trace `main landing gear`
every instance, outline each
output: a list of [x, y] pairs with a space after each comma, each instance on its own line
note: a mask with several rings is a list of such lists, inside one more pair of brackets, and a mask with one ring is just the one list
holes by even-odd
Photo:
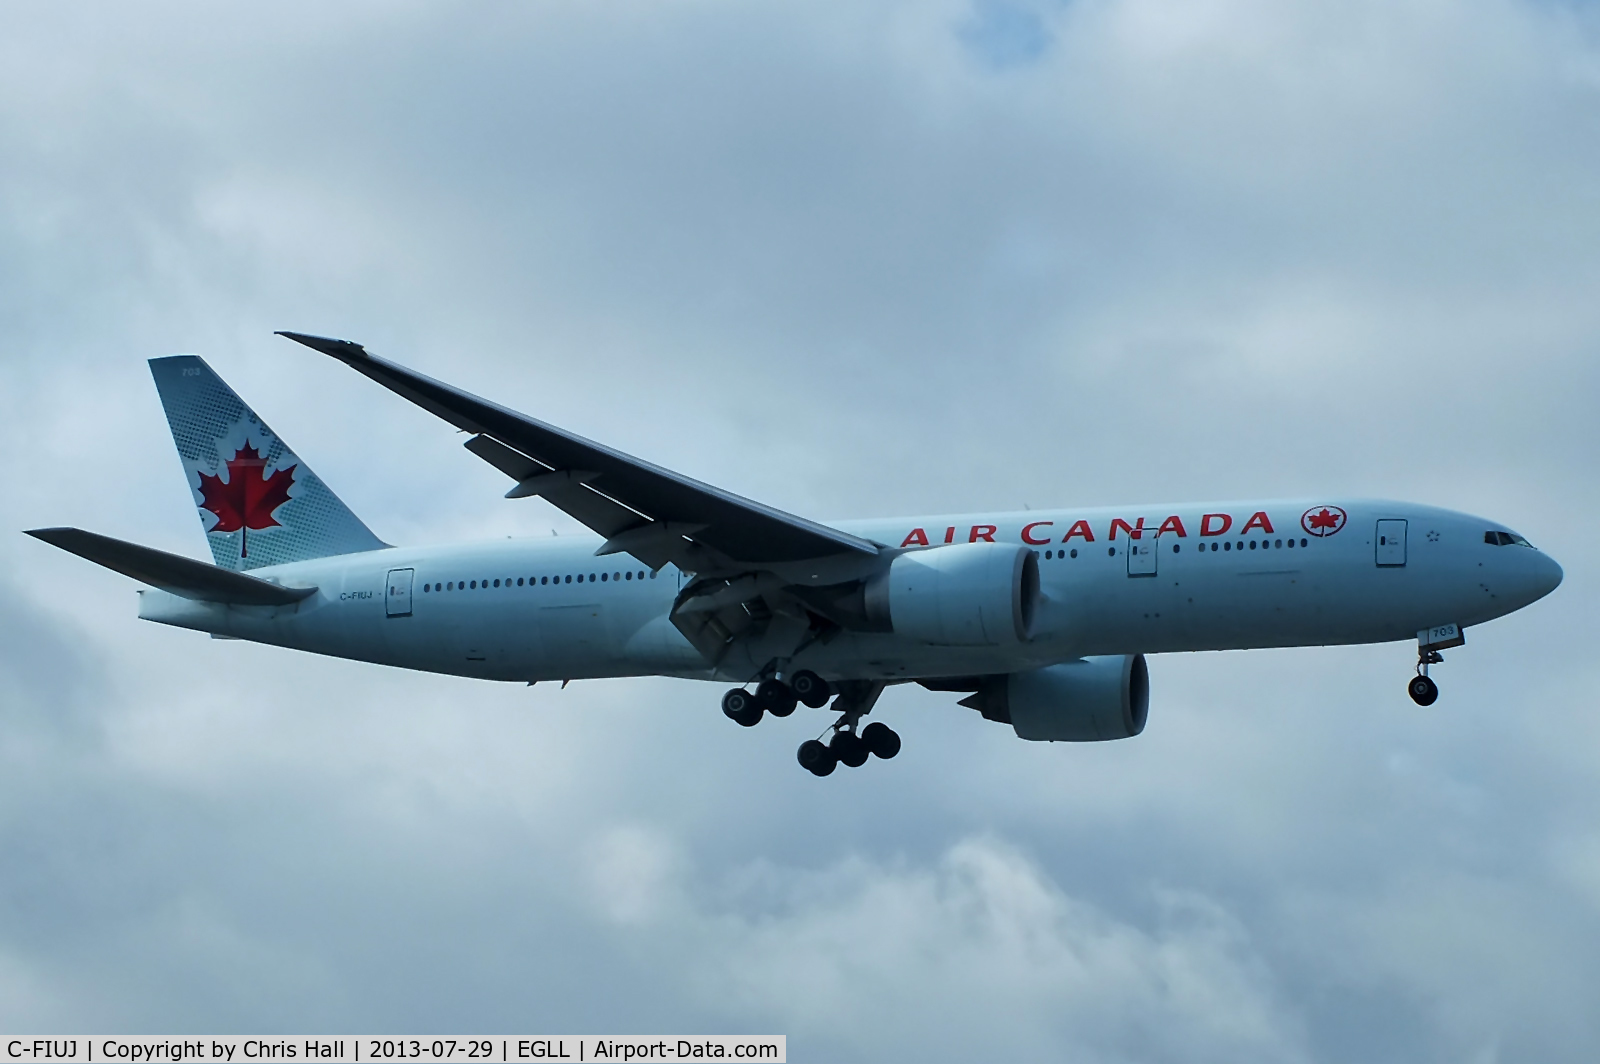
[[881, 722], [873, 722], [857, 733], [843, 719], [834, 726], [834, 733], [826, 745], [816, 738], [802, 743], [797, 752], [797, 758], [801, 766], [819, 777], [831, 774], [840, 763], [852, 768], [863, 766], [870, 755], [885, 759], [893, 758], [901, 749], [901, 739], [896, 732]]
[[860, 718], [868, 714], [883, 689], [883, 684], [864, 681], [845, 681], [837, 689], [811, 670], [799, 670], [785, 682], [774, 677], [762, 681], [753, 693], [741, 687], [728, 690], [722, 700], [723, 713], [743, 727], [754, 727], [766, 713], [787, 718], [801, 702], [811, 708], [822, 708], [837, 694], [835, 705], [842, 715], [830, 728], [832, 734], [827, 743], [814, 738], [800, 745], [797, 755], [800, 765], [819, 777], [831, 774], [839, 764], [860, 768], [872, 755], [887, 760], [901, 751], [900, 735], [880, 721], [860, 727]]
[[745, 727], [751, 727], [759, 723], [765, 712], [777, 717], [786, 717], [793, 713], [799, 702], [816, 709], [824, 706], [833, 693], [826, 680], [809, 670], [801, 670], [793, 675], [788, 683], [776, 678], [762, 680], [753, 693], [742, 688], [732, 688], [722, 698], [722, 709], [726, 716]]
[[820, 777], [830, 775], [840, 763], [853, 768], [862, 766], [872, 755], [886, 760], [893, 757], [902, 749], [899, 734], [878, 721], [861, 728], [860, 721], [872, 708], [884, 688], [882, 683], [863, 681], [849, 681], [842, 684], [834, 708], [840, 711], [840, 716], [831, 727], [832, 734], [826, 744], [819, 739], [808, 740], [798, 748], [797, 758], [802, 767]]

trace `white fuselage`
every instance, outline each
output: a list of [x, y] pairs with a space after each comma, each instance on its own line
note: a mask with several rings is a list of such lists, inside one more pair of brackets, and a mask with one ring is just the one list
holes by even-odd
[[[833, 679], [897, 679], [1015, 672], [1084, 656], [1380, 642], [1415, 638], [1419, 630], [1442, 624], [1472, 625], [1507, 614], [1550, 592], [1562, 579], [1557, 563], [1527, 545], [1487, 543], [1484, 533], [1504, 529], [1498, 522], [1421, 505], [1361, 500], [1326, 504], [1344, 515], [1336, 531], [1314, 520], [1321, 502], [1279, 500], [838, 522], [833, 526], [892, 548], [930, 548], [992, 537], [995, 542], [1027, 543], [1038, 552], [1042, 596], [1029, 642], [1008, 647], [937, 647], [891, 634], [843, 633], [800, 650], [791, 663]], [[315, 595], [286, 607], [225, 606], [144, 590], [141, 617], [236, 638], [418, 670], [499, 680], [528, 681], [657, 674], [745, 682], [768, 660], [769, 649], [752, 640], [712, 668], [668, 619], [684, 575], [669, 566], [654, 574], [625, 554], [595, 557], [599, 537], [571, 536], [380, 550], [252, 570], [252, 575], [294, 586], [317, 586]]]

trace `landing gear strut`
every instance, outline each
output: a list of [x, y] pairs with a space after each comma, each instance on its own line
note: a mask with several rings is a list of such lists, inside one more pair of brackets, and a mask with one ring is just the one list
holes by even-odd
[[900, 736], [887, 726], [878, 721], [860, 729], [860, 718], [869, 712], [885, 685], [880, 683], [853, 681], [841, 685], [841, 691], [834, 707], [842, 711], [839, 718], [831, 727], [832, 734], [826, 745], [819, 739], [808, 740], [797, 750], [797, 759], [802, 766], [819, 777], [831, 774], [840, 763], [850, 767], [861, 767], [872, 755], [884, 759], [893, 758], [901, 748]]
[[1428, 674], [1429, 665], [1443, 663], [1442, 655], [1436, 649], [1419, 650], [1418, 673], [1408, 684], [1408, 692], [1413, 701], [1422, 706], [1430, 706], [1437, 700], [1439, 693], [1437, 685]]
[[796, 753], [800, 765], [819, 777], [831, 774], [837, 766], [860, 767], [872, 756], [887, 760], [897, 755], [902, 746], [899, 734], [879, 721], [862, 727], [860, 719], [871, 711], [885, 685], [870, 681], [846, 681], [834, 686], [811, 670], [800, 670], [783, 681], [772, 675], [760, 682], [754, 692], [738, 687], [729, 689], [721, 699], [724, 714], [743, 727], [755, 727], [767, 712], [778, 718], [791, 715], [799, 702], [818, 709], [838, 694], [833, 706], [841, 715], [830, 727], [826, 743], [819, 738], [803, 742]]
[[1417, 674], [1408, 684], [1408, 694], [1420, 706], [1431, 706], [1437, 699], [1439, 694], [1438, 687], [1429, 675], [1429, 666], [1442, 663], [1442, 650], [1463, 646], [1465, 642], [1464, 632], [1459, 624], [1451, 623], [1424, 629], [1418, 632], [1418, 655]]

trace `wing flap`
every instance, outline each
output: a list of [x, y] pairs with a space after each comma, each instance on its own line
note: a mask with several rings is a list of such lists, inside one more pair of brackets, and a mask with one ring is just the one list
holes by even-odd
[[26, 534], [102, 566], [181, 597], [228, 604], [268, 606], [293, 604], [316, 593], [317, 587], [292, 588], [188, 558], [75, 528], [60, 527], [28, 530]]

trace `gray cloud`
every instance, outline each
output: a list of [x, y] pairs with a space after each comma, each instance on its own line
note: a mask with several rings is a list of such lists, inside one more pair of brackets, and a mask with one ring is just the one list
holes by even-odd
[[0, 442], [14, 458], [0, 510], [13, 529], [69, 522], [196, 555], [202, 550], [143, 358], [200, 351], [386, 539], [403, 542], [569, 529], [558, 513], [515, 502], [447, 428], [269, 332], [292, 327], [336, 334], [652, 459], [813, 517], [1323, 491], [1411, 497], [1506, 519], [1567, 565], [1567, 584], [1547, 603], [1476, 631], [1439, 673], [1446, 698], [1427, 712], [1403, 699], [1411, 652], [1398, 646], [1158, 658], [1151, 728], [1135, 742], [1038, 748], [928, 692], [895, 690], [880, 710], [907, 738], [898, 760], [817, 782], [791, 763], [817, 716], [731, 729], [708, 686], [626, 680], [528, 691], [328, 661], [137, 624], [129, 584], [20, 536], [0, 537], [0, 853], [0, 1020], [54, 1029], [788, 1031], [796, 1055], [963, 1060], [975, 1054], [1109, 1060], [1588, 1059], [1600, 966], [1597, 680], [1587, 652], [1596, 396], [1595, 24], [1585, 7], [1496, 3], [1118, 3], [782, 6], [302, 6], [247, 13], [179, 3], [118, 12], [16, 7], [0, 49]]

